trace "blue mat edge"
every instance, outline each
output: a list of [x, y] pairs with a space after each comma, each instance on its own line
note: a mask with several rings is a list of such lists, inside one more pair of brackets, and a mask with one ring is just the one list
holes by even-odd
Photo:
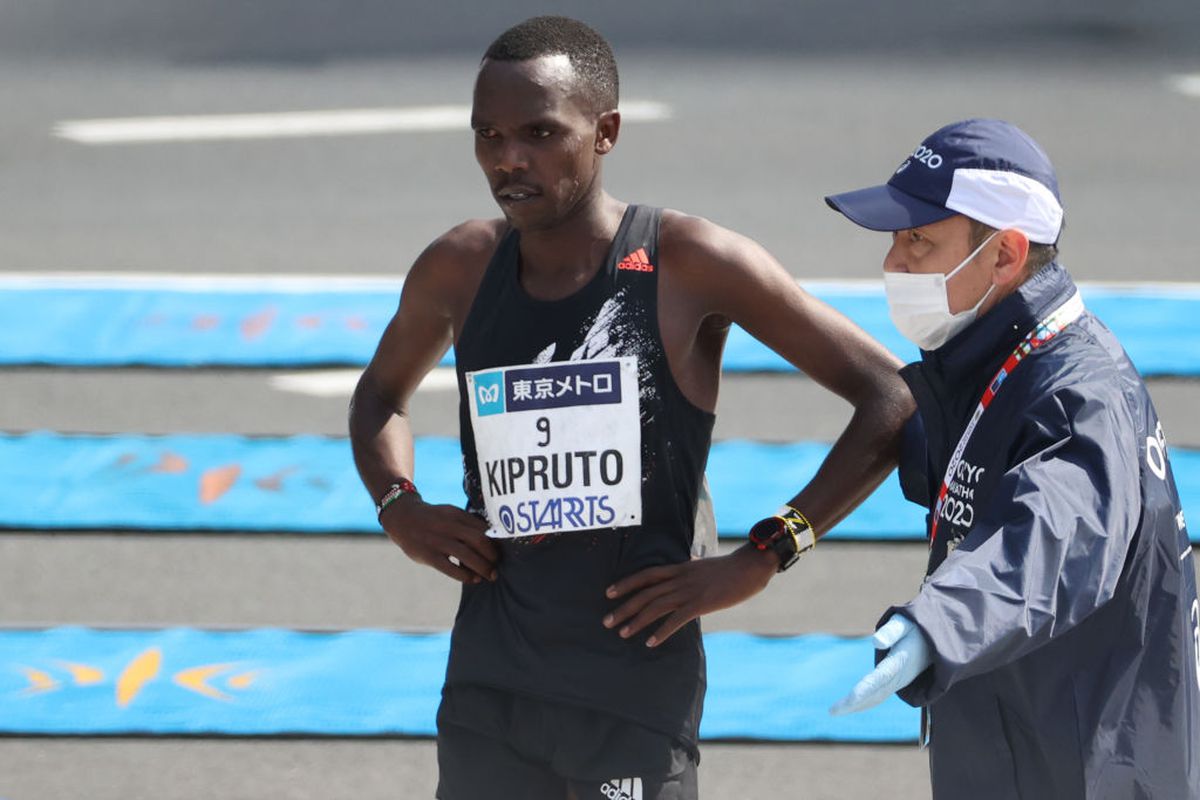
[[[341, 637], [381, 636], [444, 641], [448, 647], [450, 631], [410, 631], [376, 628], [309, 630], [272, 626], [241, 628], [215, 628], [179, 625], [166, 627], [95, 626], [68, 624], [64, 625], [9, 627], [0, 625], [0, 637], [9, 634], [156, 634], [163, 637], [197, 634], [238, 637], [249, 634], [259, 636], [297, 636], [331, 640]], [[381, 739], [426, 740], [434, 737], [434, 733], [397, 730], [322, 733], [300, 728], [270, 732], [230, 732], [217, 729], [163, 732], [144, 726], [96, 731], [72, 732], [7, 728], [0, 721], [0, 738], [136, 738], [181, 739], [207, 738], [220, 739]], [[789, 744], [909, 744], [916, 741], [917, 711], [893, 698], [888, 701], [893, 717], [897, 711], [912, 718], [901, 721], [913, 731], [912, 736], [891, 734], [879, 737], [846, 736], [825, 738], [821, 737], [740, 735], [710, 736], [701, 731], [701, 742], [755, 742]], [[848, 636], [816, 632], [776, 635], [729, 631], [704, 633], [706, 649], [719, 651], [725, 643], [741, 640], [756, 643], [776, 641], [841, 645], [867, 644], [868, 636]], [[862, 720], [862, 724], [852, 725], [851, 730], [876, 725], [867, 717], [840, 718], [843, 727], [846, 720]], [[710, 664], [709, 675], [711, 703], [713, 671]], [[846, 676], [847, 690], [855, 676]], [[894, 718], [889, 727], [898, 728]]]
[[[0, 531], [27, 531], [32, 530], [94, 532], [114, 531], [175, 533], [180, 532], [269, 535], [377, 535], [382, 532], [374, 527], [308, 526], [285, 527], [274, 521], [260, 525], [242, 524], [235, 526], [224, 524], [210, 526], [199, 520], [176, 526], [140, 523], [83, 525], [67, 520], [42, 519], [36, 525], [25, 521], [0, 524]], [[267, 436], [245, 436], [234, 434], [63, 434], [52, 431], [35, 431], [22, 433], [0, 433], [0, 440], [45, 437], [68, 440], [109, 440], [119, 438], [142, 440], [200, 439], [276, 443], [312, 440], [342, 447], [347, 440], [344, 436], [331, 435]], [[901, 541], [913, 542], [925, 540], [920, 523], [907, 527], [909, 534], [885, 529], [875, 536], [861, 530], [845, 531], [836, 529], [825, 538], [832, 541], [888, 542]], [[734, 449], [740, 446], [789, 448], [828, 447], [820, 442], [769, 443], [740, 439], [718, 441], [716, 446]], [[1176, 462], [1175, 469], [1182, 500], [1194, 499], [1197, 493], [1195, 469], [1189, 470], [1181, 479]], [[431, 446], [449, 447], [457, 453], [457, 440], [453, 437], [417, 437]], [[1192, 465], [1200, 465], [1200, 450], [1176, 447], [1173, 458], [1183, 455]], [[924, 515], [921, 507], [899, 498], [904, 509], [916, 519]], [[735, 540], [744, 535], [744, 528], [721, 529], [721, 538]], [[899, 491], [898, 486], [889, 487], [885, 485], [871, 497], [877, 498], [884, 489]], [[1193, 542], [1200, 542], [1200, 528], [1191, 534]], [[886, 480], [894, 484], [894, 473]], [[370, 505], [364, 494], [363, 505]], [[714, 491], [718, 496], [722, 490], [718, 487]]]
[[[318, 357], [290, 355], [265, 357], [244, 348], [220, 348], [220, 355], [188, 356], [156, 350], [118, 357], [86, 356], [71, 350], [45, 358], [31, 354], [13, 359], [0, 352], [0, 361], [10, 365], [97, 367], [125, 365], [164, 368], [198, 366], [226, 366], [248, 368], [298, 368], [343, 365], [362, 366], [369, 357], [374, 341], [373, 337], [370, 343], [362, 345], [363, 351], [349, 357], [336, 346], [317, 348], [323, 355]], [[1086, 298], [1102, 306], [1127, 299], [1161, 302], [1197, 303], [1200, 293], [1192, 289], [1156, 284], [1117, 286], [1084, 282], [1080, 284]], [[883, 295], [880, 286], [852, 286], [841, 283], [808, 282], [801, 280], [800, 284], [819, 298], [834, 302], [857, 302], [871, 298], [878, 302]], [[782, 359], [760, 345], [744, 342], [752, 351], [744, 354], [745, 362], [726, 364], [726, 371], [747, 373], [793, 371]], [[1153, 353], [1162, 345], [1150, 350], [1132, 338], [1128, 344], [1146, 361], [1142, 369], [1148, 375], [1200, 376], [1200, 362], [1189, 363], [1184, 369], [1175, 360], [1156, 358]], [[198, 292], [166, 289], [99, 288], [64, 287], [11, 287], [13, 291], [49, 293], [140, 293], [187, 297]], [[911, 359], [916, 353], [888, 324], [875, 330], [865, 319], [858, 321], [880, 341], [906, 359]], [[289, 292], [284, 295], [353, 297], [364, 293], [360, 290], [344, 290], [333, 292], [314, 290], [310, 292]], [[269, 298], [279, 293], [248, 287], [239, 292], [219, 291], [217, 295]], [[737, 341], [747, 337], [737, 328], [727, 348], [727, 357], [741, 351]]]

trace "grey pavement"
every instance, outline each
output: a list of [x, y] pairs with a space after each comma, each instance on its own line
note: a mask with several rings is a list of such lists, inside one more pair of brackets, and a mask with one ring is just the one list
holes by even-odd
[[[301, 374], [295, 371], [259, 370], [61, 369], [40, 367], [0, 369], [0, 430], [14, 432], [40, 430], [80, 433], [231, 433], [268, 435], [311, 434], [345, 435], [348, 395], [316, 396], [279, 389], [272, 382], [280, 377]], [[851, 405], [797, 374], [727, 374], [721, 382], [714, 439], [742, 438], [769, 442], [832, 441], [850, 418]], [[1185, 379], [1155, 379], [1148, 385], [1171, 444], [1200, 448], [1200, 420], [1194, 412], [1200, 399], [1200, 383]], [[419, 435], [457, 436], [457, 395], [451, 390], [418, 391], [409, 408], [413, 429]]]
[[[1068, 220], [1063, 239], [1064, 261], [1081, 280], [1194, 280], [1200, 245], [1192, 224], [1200, 162], [1193, 140], [1200, 127], [1200, 100], [1172, 90], [1170, 76], [1200, 72], [1200, 56], [1138, 62], [1083, 53], [1074, 61], [1024, 54], [1018, 59], [961, 60], [946, 56], [723, 54], [637, 54], [624, 60], [624, 97], [665, 102], [674, 110], [670, 121], [629, 123], [606, 166], [608, 187], [619, 196], [700, 214], [762, 241], [796, 276], [877, 278], [887, 238], [859, 230], [823, 205], [824, 194], [881, 182], [925, 134], [941, 123], [970, 116], [1001, 116], [1018, 122], [1042, 142], [1058, 166]], [[0, 95], [13, 110], [0, 132], [0, 263], [8, 270], [121, 270], [183, 272], [402, 273], [428, 241], [467, 217], [495, 215], [471, 154], [470, 133], [419, 133], [247, 141], [89, 146], [50, 136], [57, 121], [99, 117], [250, 112], [469, 103], [473, 58], [342, 62], [301, 70], [275, 66], [38, 62], [0, 71]]]
[[297, 68], [341, 60], [453, 51], [477, 54], [503, 28], [533, 14], [560, 13], [583, 19], [620, 45], [689, 47], [709, 52], [781, 51], [786, 53], [879, 51], [907, 53], [931, 50], [973, 53], [982, 43], [1016, 50], [1079, 49], [1153, 57], [1166, 52], [1196, 52], [1199, 44], [1188, 34], [1200, 21], [1200, 10], [1187, 0], [1145, 0], [1135, 5], [1114, 0], [1065, 0], [1051, 4], [1030, 0], [1013, 0], [1001, 6], [920, 0], [899, 4], [883, 0], [863, 0], [850, 6], [810, 0], [746, 0], [733, 4], [663, 0], [650, 4], [621, 0], [600, 4], [579, 0], [561, 0], [550, 7], [537, 0], [422, 2], [415, 0], [360, 0], [332, 3], [321, 0], [259, 0], [251, 5], [233, 0], [111, 0], [82, 4], [66, 0], [0, 0], [0, 47], [11, 52], [68, 58], [95, 54], [179, 63], [265, 63]]
[[[78, 740], [0, 740], [0, 767], [5, 767], [4, 793], [13, 800], [41, 798], [85, 798], [89, 800], [128, 800], [139, 797], [160, 800], [320, 800], [403, 800], [432, 797], [436, 783], [434, 746], [430, 742], [385, 740], [348, 741], [146, 740], [117, 741], [86, 739]], [[702, 797], [741, 800], [884, 798], [917, 798], [930, 796], [923, 754], [914, 746], [871, 747], [835, 745], [723, 744], [705, 746], [699, 775]]]
[[[4, 585], [4, 623], [40, 628], [60, 620], [106, 627], [187, 625], [212, 628], [278, 626], [309, 630], [335, 630], [365, 627], [421, 631], [449, 629], [458, 600], [458, 585], [430, 569], [413, 564], [382, 536], [195, 535], [19, 532], [0, 536], [0, 585]], [[825, 542], [819, 545], [819, 556], [805, 560], [746, 603], [707, 617], [706, 630], [738, 630], [769, 634], [796, 634], [813, 631], [859, 636], [872, 630], [880, 613], [891, 604], [908, 600], [919, 587], [926, 555], [923, 543], [887, 544]]]
[[[1172, 89], [1171, 76], [1200, 73], [1200, 6], [1186, 0], [984, 4], [775, 2], [594, 4], [570, 0], [561, 9], [592, 21], [613, 38], [621, 62], [624, 98], [666, 102], [671, 120], [628, 124], [606, 168], [607, 186], [620, 197], [699, 213], [760, 240], [798, 277], [876, 278], [886, 239], [860, 231], [824, 207], [821, 195], [880, 181], [934, 125], [975, 114], [1011, 118], [1043, 142], [1058, 167], [1068, 214], [1063, 259], [1078, 278], [1094, 280], [1196, 280], [1200, 246], [1196, 225], [1200, 100]], [[122, 0], [94, 2], [0, 0], [0, 270], [400, 274], [430, 239], [465, 217], [494, 215], [473, 161], [468, 132], [91, 147], [52, 137], [55, 122], [75, 119], [468, 103], [475, 59], [492, 34], [535, 9], [529, 0], [502, 4], [385, 2]], [[455, 587], [411, 563], [381, 537], [0, 532], [0, 624], [146, 625], [445, 628], [453, 617]], [[405, 740], [17, 739], [0, 739], [0, 798], [429, 798], [436, 779], [432, 744]], [[80, 370], [0, 369], [0, 431], [342, 433], [346, 399], [281, 392], [267, 370]], [[922, 544], [824, 544], [760, 596], [705, 621], [708, 629], [864, 634], [887, 605], [912, 595], [922, 574]], [[700, 782], [707, 798], [921, 798], [930, 794], [924, 756], [913, 747], [725, 743], [705, 746]], [[737, 376], [723, 383], [716, 436], [767, 440], [832, 439], [848, 415], [848, 406], [797, 376]], [[1173, 444], [1200, 447], [1196, 381], [1160, 380], [1150, 386]], [[429, 391], [413, 401], [418, 433], [455, 433], [454, 399]]]

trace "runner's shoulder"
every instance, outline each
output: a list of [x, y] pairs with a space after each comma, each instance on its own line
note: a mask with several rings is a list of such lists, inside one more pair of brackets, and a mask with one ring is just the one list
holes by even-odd
[[666, 262], [674, 273], [686, 273], [714, 268], [735, 269], [751, 265], [765, 251], [758, 243], [746, 236], [699, 216], [691, 215], [671, 209], [664, 209], [662, 214], [659, 246], [660, 260]]
[[505, 219], [473, 219], [464, 222], [452, 228], [431, 242], [417, 258], [410, 269], [407, 282], [425, 286], [458, 289], [474, 285], [482, 274], [507, 228]]
[[481, 265], [485, 267], [507, 228], [505, 220], [497, 218], [488, 220], [478, 219], [468, 220], [452, 228], [434, 240], [417, 259], [417, 266], [428, 261], [447, 268], [469, 268]]

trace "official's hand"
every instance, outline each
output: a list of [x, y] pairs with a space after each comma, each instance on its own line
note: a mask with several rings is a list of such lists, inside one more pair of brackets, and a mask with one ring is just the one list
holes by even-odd
[[413, 561], [430, 566], [463, 583], [479, 583], [482, 579], [495, 580], [499, 553], [495, 545], [484, 533], [488, 526], [486, 522], [454, 506], [427, 504], [416, 495], [407, 495], [390, 504], [381, 515], [380, 521], [389, 538]]
[[860, 680], [849, 694], [829, 709], [831, 715], [840, 715], [863, 711], [882, 702], [893, 693], [905, 687], [919, 676], [932, 662], [930, 647], [924, 635], [912, 621], [902, 615], [893, 615], [875, 634], [873, 638], [876, 649], [889, 651], [888, 655], [880, 661], [873, 671]]
[[650, 647], [657, 646], [690, 621], [701, 615], [733, 606], [761, 591], [778, 570], [778, 558], [773, 552], [761, 552], [751, 547], [744, 547], [728, 555], [645, 569], [621, 580], [606, 589], [606, 597], [616, 599], [629, 595], [628, 599], [601, 621], [606, 628], [617, 628], [622, 639], [632, 637], [655, 621], [663, 620], [645, 643]]

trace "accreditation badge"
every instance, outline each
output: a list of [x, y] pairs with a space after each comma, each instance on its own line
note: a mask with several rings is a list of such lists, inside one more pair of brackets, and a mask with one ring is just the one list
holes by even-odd
[[490, 526], [488, 536], [503, 538], [639, 525], [642, 518], [641, 467], [641, 431], [636, 357], [514, 366], [465, 373], [483, 497]]

